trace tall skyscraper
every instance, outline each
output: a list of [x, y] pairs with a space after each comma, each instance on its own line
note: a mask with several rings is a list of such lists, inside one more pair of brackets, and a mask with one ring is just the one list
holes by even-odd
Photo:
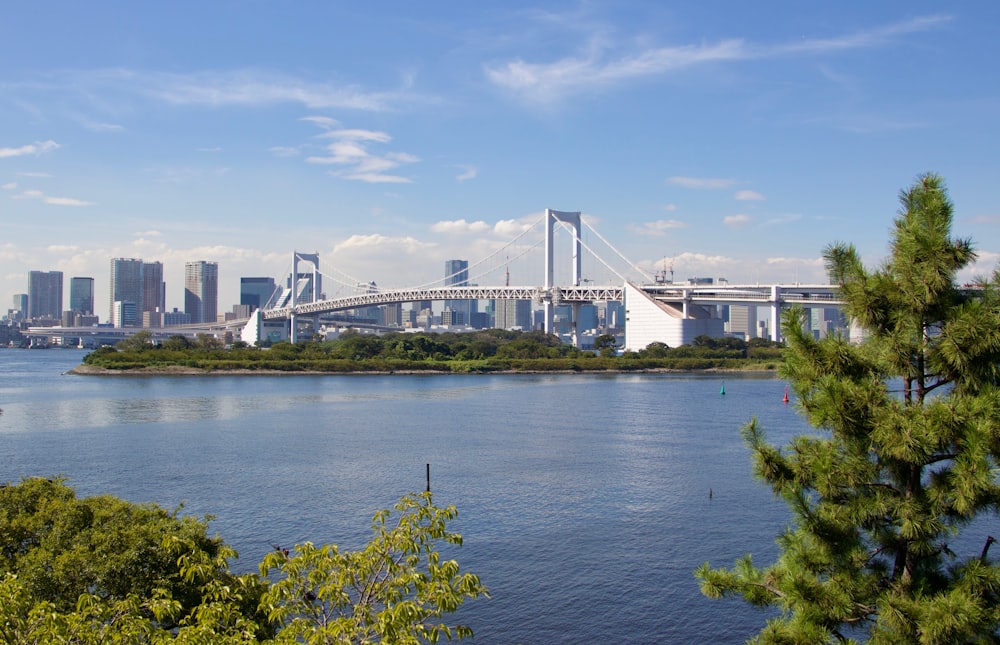
[[[116, 258], [111, 260], [109, 315], [109, 320], [114, 321], [115, 326], [136, 326], [142, 318], [137, 318], [143, 310], [143, 294], [144, 290], [143, 271], [143, 263], [142, 259], [126, 258]], [[118, 316], [116, 316], [116, 303], [131, 303], [132, 307], [118, 307]]]
[[28, 294], [14, 294], [12, 302], [14, 310], [20, 312], [22, 318], [27, 315], [28, 303]]
[[276, 289], [276, 284], [274, 279], [270, 277], [241, 277], [240, 282], [240, 305], [250, 305], [252, 311], [266, 306], [270, 298], [274, 293]]
[[163, 265], [159, 262], [148, 263], [144, 262], [142, 266], [142, 279], [143, 285], [141, 306], [139, 315], [145, 312], [154, 312], [159, 308], [160, 312], [165, 312], [165, 284], [163, 280]]
[[29, 271], [28, 305], [28, 319], [49, 318], [56, 320], [61, 320], [63, 295], [63, 273], [59, 271]]
[[202, 261], [185, 262], [185, 313], [190, 315], [192, 324], [205, 323], [213, 323], [217, 322], [218, 298], [218, 263]]
[[94, 310], [94, 279], [91, 277], [72, 277], [70, 284], [70, 304], [69, 308], [72, 312], [87, 315], [93, 314]]
[[[468, 286], [468, 260], [446, 260], [445, 265], [445, 286]], [[478, 302], [473, 300], [444, 300], [444, 308], [450, 310], [456, 319], [461, 319], [463, 324], [471, 324], [472, 314], [478, 310]]]

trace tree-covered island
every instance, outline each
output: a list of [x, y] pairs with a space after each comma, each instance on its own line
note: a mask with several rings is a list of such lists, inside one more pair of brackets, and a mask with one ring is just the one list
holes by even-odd
[[515, 332], [494, 329], [468, 333], [392, 333], [381, 335], [347, 332], [334, 341], [279, 342], [267, 348], [252, 347], [238, 342], [227, 348], [216, 339], [204, 336], [193, 342], [178, 334], [159, 345], [152, 344], [150, 332], [140, 332], [112, 347], [103, 347], [85, 356], [77, 373], [275, 373], [409, 373], [584, 372], [723, 369], [728, 370], [776, 370], [781, 360], [782, 346], [766, 339], [713, 338], [699, 335], [692, 345], [671, 348], [657, 342], [638, 352], [616, 353], [612, 335], [598, 337], [594, 353], [561, 343], [557, 337], [539, 332]]

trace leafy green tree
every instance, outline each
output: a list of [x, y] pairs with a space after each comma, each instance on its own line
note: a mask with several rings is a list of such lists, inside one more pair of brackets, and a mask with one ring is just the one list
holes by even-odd
[[[459, 547], [463, 539], [446, 525], [458, 515], [454, 507], [436, 508], [429, 493], [404, 497], [392, 512], [380, 511], [373, 521], [374, 537], [360, 552], [340, 551], [335, 544], [317, 548], [307, 543], [289, 551], [274, 551], [260, 565], [261, 574], [233, 575], [228, 566], [237, 554], [219, 539], [206, 537], [204, 523], [165, 515], [153, 507], [139, 506], [109, 497], [79, 499], [61, 480], [30, 479], [0, 488], [0, 640], [4, 643], [132, 644], [136, 643], [219, 644], [284, 643], [417, 643], [472, 636], [471, 628], [444, 620], [467, 600], [488, 595], [478, 576], [461, 572], [456, 561], [442, 558], [437, 546]], [[51, 583], [39, 580], [47, 575], [55, 579]], [[114, 509], [110, 516], [100, 508]]]
[[180, 334], [174, 334], [163, 341], [162, 348], [166, 350], [177, 351], [188, 349], [192, 347], [192, 343], [184, 336]]
[[864, 269], [855, 247], [838, 242], [824, 250], [832, 280], [839, 284], [847, 315], [867, 332], [866, 341], [854, 346], [838, 335], [817, 341], [806, 331], [801, 311], [788, 312], [783, 321], [788, 344], [781, 374], [790, 381], [805, 416], [817, 432], [796, 438], [783, 450], [768, 444], [755, 420], [741, 430], [753, 454], [755, 473], [789, 504], [793, 524], [779, 537], [780, 556], [772, 565], [759, 569], [748, 554], [730, 570], [711, 570], [707, 562], [696, 573], [707, 596], [739, 595], [753, 604], [778, 607], [781, 613], [755, 639], [767, 643], [816, 643], [868, 637], [872, 643], [931, 643], [998, 642], [1000, 634], [1000, 567], [989, 557], [990, 538], [982, 522], [972, 523], [984, 514], [994, 517], [1000, 498], [997, 470], [1000, 453], [1000, 299], [997, 295], [997, 273], [975, 293], [956, 288], [956, 273], [976, 258], [970, 241], [951, 237], [952, 207], [941, 178], [928, 174], [900, 194], [901, 209], [894, 226], [890, 256], [875, 270]]
[[132, 351], [139, 352], [148, 350], [154, 347], [152, 335], [152, 332], [148, 330], [140, 330], [118, 342], [115, 346], [122, 351]]
[[613, 356], [617, 347], [615, 337], [609, 334], [603, 334], [596, 337], [594, 341], [594, 349], [598, 351], [603, 356]]
[[[112, 496], [77, 498], [74, 491], [61, 480], [30, 478], [17, 484], [0, 487], [0, 573], [15, 573], [35, 599], [47, 601], [60, 610], [68, 610], [75, 606], [80, 595], [86, 593], [107, 600], [123, 600], [132, 595], [150, 597], [155, 589], [164, 589], [185, 608], [200, 603], [199, 589], [179, 575], [178, 558], [198, 553], [213, 558], [223, 546], [221, 539], [207, 537], [207, 524], [192, 517], [180, 517], [154, 505], [136, 505]], [[166, 538], [181, 539], [188, 548], [184, 551], [165, 548]], [[216, 574], [227, 579], [228, 573], [220, 568]]]
[[437, 549], [437, 542], [461, 546], [461, 535], [447, 530], [447, 523], [458, 514], [454, 507], [440, 508], [433, 506], [430, 492], [404, 497], [395, 507], [397, 515], [393, 524], [389, 510], [378, 512], [373, 521], [374, 538], [359, 552], [342, 551], [335, 545], [316, 547], [309, 543], [297, 546], [291, 556], [277, 550], [269, 554], [261, 564], [261, 575], [277, 574], [278, 579], [263, 598], [262, 606], [268, 609], [270, 619], [280, 627], [276, 643], [403, 643], [436, 642], [443, 636], [447, 638], [473, 636], [469, 626], [441, 623], [446, 614], [453, 612], [466, 600], [488, 595], [487, 590], [475, 574], [461, 573], [458, 563], [453, 560], [442, 561]]
[[665, 342], [654, 341], [638, 352], [639, 356], [645, 358], [664, 358], [669, 356], [670, 348]]

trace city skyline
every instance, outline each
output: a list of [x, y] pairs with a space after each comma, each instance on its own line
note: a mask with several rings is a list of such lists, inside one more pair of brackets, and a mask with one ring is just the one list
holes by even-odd
[[[183, 307], [184, 264], [201, 258], [219, 264], [219, 310], [238, 303], [241, 276], [287, 276], [293, 250], [317, 252], [363, 281], [390, 288], [437, 281], [444, 261], [461, 256], [473, 263], [502, 247], [546, 208], [580, 211], [611, 244], [650, 275], [670, 262], [679, 280], [704, 275], [748, 282], [824, 282], [822, 249], [834, 240], [853, 242], [871, 266], [883, 259], [899, 191], [925, 171], [943, 175], [956, 206], [955, 235], [972, 238], [980, 259], [962, 278], [991, 273], [1000, 257], [1000, 203], [990, 188], [997, 170], [995, 113], [1000, 87], [991, 66], [998, 49], [992, 34], [1000, 6], [979, 2], [946, 7], [925, 1], [830, 6], [717, 4], [708, 7], [649, 2], [558, 2], [542, 10], [527, 2], [485, 7], [448, 3], [425, 7], [396, 1], [368, 7], [308, 2], [289, 6], [176, 3], [166, 6], [120, 4], [88, 6], [58, 0], [44, 5], [18, 4], [7, 10], [9, 33], [0, 45], [0, 204], [6, 234], [0, 245], [0, 294], [25, 293], [29, 270], [95, 277], [95, 294], [109, 294], [109, 258], [154, 258], [163, 265], [167, 309]], [[535, 281], [520, 270], [512, 282]]]

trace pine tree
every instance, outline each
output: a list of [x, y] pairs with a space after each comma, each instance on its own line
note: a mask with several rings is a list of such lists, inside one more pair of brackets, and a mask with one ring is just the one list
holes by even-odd
[[854, 246], [836, 242], [823, 251], [832, 282], [839, 285], [846, 315], [865, 332], [865, 341], [853, 344], [839, 335], [816, 341], [804, 326], [802, 311], [786, 311], [782, 325], [789, 345], [781, 373], [795, 393], [799, 408], [816, 431], [794, 439], [784, 449], [769, 445], [755, 419], [740, 430], [753, 455], [755, 474], [787, 502], [793, 520], [778, 540], [780, 554], [772, 565], [759, 569], [748, 554], [731, 569], [710, 569], [708, 562], [696, 571], [704, 594], [713, 598], [736, 594], [753, 604], [776, 607], [780, 612], [753, 640], [764, 643], [820, 643], [869, 639], [873, 643], [933, 643], [1000, 642], [1000, 566], [990, 558], [987, 519], [996, 518], [1000, 496], [1000, 299], [997, 292], [1000, 271], [967, 289], [956, 285], [957, 273], [977, 258], [970, 240], [951, 237], [953, 208], [940, 176], [924, 175], [900, 195], [901, 208], [893, 228], [890, 257], [875, 270], [866, 270]]

